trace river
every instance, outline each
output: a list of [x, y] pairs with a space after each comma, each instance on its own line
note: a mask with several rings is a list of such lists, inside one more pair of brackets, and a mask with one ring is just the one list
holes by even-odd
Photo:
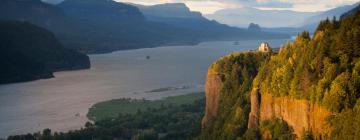
[[[239, 41], [239, 45], [235, 45], [233, 41], [206, 42], [193, 46], [176, 46], [151, 48], [113, 52], [106, 54], [90, 55], [92, 68], [88, 70], [59, 72], [55, 73], [55, 78], [22, 83], [10, 84], [0, 86], [0, 137], [16, 134], [32, 133], [47, 128], [57, 131], [67, 131], [81, 128], [87, 120], [86, 115], [88, 109], [95, 103], [106, 100], [125, 97], [134, 98], [159, 99], [164, 97], [202, 91], [207, 70], [211, 63], [223, 56], [235, 51], [252, 50], [256, 49], [263, 40], [252, 40], [248, 41]], [[279, 47], [287, 40], [265, 40], [272, 46]], [[160, 92], [147, 92], [155, 89], [174, 89]]]

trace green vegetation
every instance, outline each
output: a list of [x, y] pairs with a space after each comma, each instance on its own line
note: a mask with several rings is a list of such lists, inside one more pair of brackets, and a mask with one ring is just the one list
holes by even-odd
[[[308, 32], [301, 33], [293, 43], [287, 43], [277, 55], [264, 57], [251, 53], [227, 57], [223, 58], [215, 64], [214, 69], [218, 72], [222, 74], [224, 86], [221, 94], [219, 111], [218, 115], [201, 134], [197, 139], [261, 139], [266, 133], [259, 130], [247, 130], [247, 125], [249, 110], [249, 91], [251, 87], [259, 88], [261, 93], [269, 93], [275, 97], [288, 96], [300, 99], [308, 100], [326, 108], [334, 113], [327, 120], [333, 130], [330, 134], [326, 134], [328, 139], [358, 139], [360, 135], [360, 112], [359, 110], [360, 100], [360, 11], [356, 15], [346, 17], [339, 21], [335, 19], [322, 21], [312, 38]], [[274, 120], [267, 122], [263, 122], [261, 128], [267, 128], [273, 139], [293, 139], [290, 128], [286, 127], [278, 121]], [[305, 139], [313, 139], [311, 132], [308, 132], [299, 137]]]
[[161, 100], [157, 100], [151, 101], [147, 100], [127, 99], [119, 99], [102, 102], [96, 104], [92, 107], [89, 110], [88, 114], [88, 118], [89, 118], [96, 121], [101, 120], [118, 117], [119, 114], [135, 114], [140, 111], [144, 111], [150, 108], [155, 108], [155, 109], [164, 107], [165, 106], [177, 106], [194, 103], [193, 102], [204, 98], [204, 93], [194, 93], [192, 94], [172, 97], [168, 97]]
[[330, 117], [329, 120], [331, 127], [332, 125], [333, 130], [330, 136], [332, 140], [342, 140], [346, 139], [348, 140], [353, 139], [351, 140], [356, 140], [360, 138], [360, 101], [358, 101], [358, 102], [353, 109], [346, 109], [344, 110], [340, 113]]
[[85, 55], [69, 49], [64, 48], [60, 42], [55, 38], [53, 34], [45, 29], [36, 26], [26, 22], [4, 21], [0, 21], [0, 67], [1, 65], [0, 74], [0, 84], [33, 80], [52, 77], [52, 72], [62, 70], [82, 69], [91, 67], [90, 66], [89, 58]]
[[[354, 139], [359, 138], [360, 132], [359, 106], [360, 98], [360, 13], [359, 11], [356, 15], [346, 17], [339, 21], [335, 19], [321, 22], [312, 39], [307, 32], [300, 34], [294, 43], [288, 43], [277, 56], [275, 56], [261, 68], [258, 75], [254, 81], [254, 85], [260, 87], [261, 93], [269, 93], [275, 96], [290, 96], [295, 98], [308, 100], [319, 105], [323, 106], [335, 114], [328, 118], [328, 121], [333, 130], [330, 135], [329, 139]], [[311, 135], [307, 135], [310, 140]]]
[[338, 113], [344, 110], [353, 108], [360, 96], [359, 92], [360, 88], [360, 63], [359, 59], [360, 55], [360, 16], [359, 13], [355, 16], [347, 17], [340, 21], [333, 19], [332, 21], [328, 20], [321, 22], [312, 40], [307, 32], [300, 34], [294, 43], [288, 43], [282, 50], [279, 55], [275, 56], [267, 63], [262, 67], [254, 84], [259, 86], [262, 93], [269, 93], [275, 96], [291, 96], [300, 99], [305, 99], [324, 106], [330, 110]]
[[[125, 113], [119, 113], [117, 117], [96, 121], [94, 124], [87, 122], [84, 129], [72, 131], [65, 133], [52, 132], [50, 129], [45, 129], [42, 133], [38, 133], [23, 135], [12, 136], [8, 137], [8, 140], [88, 140], [92, 139], [103, 140], [112, 140], [116, 139], [121, 140], [128, 140], [132, 139], [139, 140], [153, 140], [157, 139], [172, 140], [178, 140], [189, 139], [200, 133], [201, 129], [200, 126], [201, 119], [204, 113], [205, 101], [202, 94], [196, 93], [198, 94], [194, 94], [164, 99], [162, 106], [157, 103], [160, 101], [154, 101], [154, 104], [146, 103], [148, 107], [133, 113], [123, 112]], [[140, 104], [138, 103], [129, 103], [132, 104]], [[186, 103], [179, 103], [183, 101]]]
[[[291, 140], [295, 139], [295, 134], [294, 136], [293, 131], [291, 127], [284, 121], [279, 119], [274, 119], [276, 120], [267, 120], [262, 122], [260, 128], [263, 134], [265, 135], [266, 134], [270, 136], [267, 138], [271, 138], [271, 140]], [[268, 132], [270, 133], [265, 133]], [[258, 137], [260, 137], [259, 135]]]
[[208, 121], [210, 122], [197, 139], [232, 139], [243, 138], [243, 136], [247, 130], [248, 119], [248, 115], [250, 111], [250, 106], [249, 91], [251, 90], [253, 78], [256, 76], [258, 69], [263, 62], [267, 61], [270, 57], [272, 53], [250, 52], [244, 53], [236, 53], [229, 56], [224, 57], [215, 63], [212, 67], [216, 72], [221, 74], [223, 83], [223, 88], [221, 92], [220, 102], [218, 115], [215, 120]]

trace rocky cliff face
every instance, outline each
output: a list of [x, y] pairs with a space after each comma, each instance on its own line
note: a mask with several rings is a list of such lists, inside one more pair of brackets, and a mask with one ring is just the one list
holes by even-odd
[[206, 98], [206, 102], [205, 115], [202, 121], [202, 127], [204, 128], [209, 121], [215, 117], [216, 117], [218, 111], [220, 94], [222, 86], [222, 83], [220, 75], [211, 68], [208, 71], [205, 88]]
[[262, 121], [275, 119], [275, 118], [284, 120], [287, 124], [293, 128], [297, 138], [300, 138], [302, 134], [306, 132], [310, 132], [316, 139], [325, 138], [327, 137], [326, 134], [329, 134], [330, 129], [326, 124], [326, 118], [331, 114], [326, 109], [318, 105], [313, 104], [308, 101], [295, 99], [288, 97], [273, 97], [272, 95], [265, 93], [260, 94], [256, 88], [251, 92], [251, 112], [249, 116], [249, 120], [248, 127], [253, 128], [258, 127]]

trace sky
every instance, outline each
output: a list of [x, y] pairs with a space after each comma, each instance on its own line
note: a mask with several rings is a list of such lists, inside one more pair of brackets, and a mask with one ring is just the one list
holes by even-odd
[[165, 3], [184, 3], [193, 11], [199, 11], [205, 14], [210, 14], [222, 9], [232, 8], [249, 7], [253, 7], [261, 9], [270, 9], [287, 10], [291, 10], [305, 12], [325, 11], [340, 6], [353, 4], [360, 1], [360, 0], [115, 0], [121, 2], [128, 2], [140, 4], [149, 5]]

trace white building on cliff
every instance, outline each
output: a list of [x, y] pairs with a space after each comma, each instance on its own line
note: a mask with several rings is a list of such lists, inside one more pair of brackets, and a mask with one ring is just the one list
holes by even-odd
[[271, 52], [272, 50], [270, 46], [267, 42], [265, 42], [261, 43], [261, 45], [259, 47], [258, 51], [263, 52]]

